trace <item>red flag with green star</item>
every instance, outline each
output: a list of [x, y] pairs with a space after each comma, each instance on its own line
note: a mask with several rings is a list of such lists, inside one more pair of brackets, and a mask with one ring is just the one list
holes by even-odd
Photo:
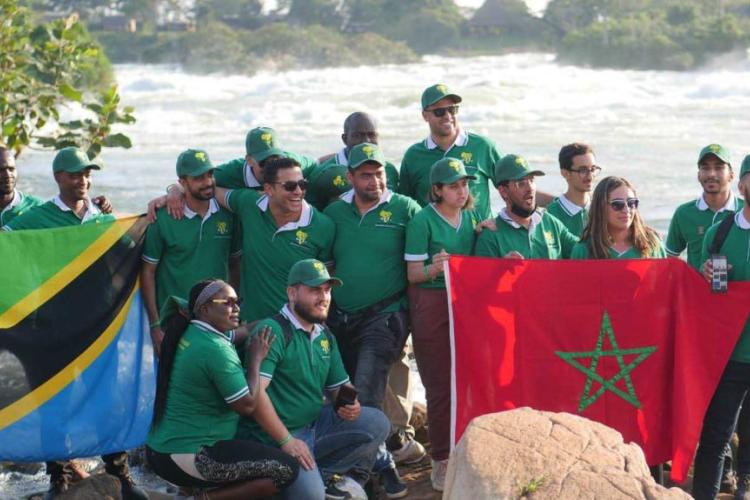
[[450, 257], [448, 281], [453, 353], [453, 443], [457, 442], [472, 418], [484, 414], [526, 406], [541, 410], [573, 413], [605, 424], [619, 431], [626, 441], [640, 444], [650, 466], [672, 460], [672, 480], [684, 482], [700, 435], [703, 417], [721, 375], [750, 312], [750, 282], [730, 282], [728, 294], [712, 294], [705, 279], [679, 259], [559, 261]]

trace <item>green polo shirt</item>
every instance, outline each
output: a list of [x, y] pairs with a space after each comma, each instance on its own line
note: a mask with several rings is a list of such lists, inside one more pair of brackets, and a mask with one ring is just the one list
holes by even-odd
[[241, 311], [241, 318], [246, 321], [254, 321], [273, 315], [287, 301], [286, 290], [286, 282], [288, 273], [293, 264], [300, 260], [313, 258], [330, 263], [335, 231], [334, 223], [304, 201], [300, 221], [288, 223], [279, 229], [268, 209], [268, 200], [266, 196], [258, 197], [257, 193], [247, 189], [232, 190], [227, 193], [227, 204], [238, 217], [242, 233], [241, 289], [244, 302]]
[[[452, 255], [471, 255], [473, 250], [476, 237], [475, 228], [477, 223], [474, 211], [462, 210], [461, 219], [457, 227], [454, 226], [439, 213], [432, 202], [414, 216], [407, 228], [404, 258], [407, 262], [422, 262], [426, 265], [431, 264], [433, 256], [443, 250]], [[432, 281], [424, 282], [418, 285], [423, 288], [445, 288], [445, 279], [441, 274]]]
[[[403, 259], [407, 225], [421, 207], [411, 198], [386, 191], [378, 204], [362, 216], [354, 203], [354, 191], [350, 190], [326, 208], [325, 213], [336, 225], [336, 235], [333, 248], [333, 257], [335, 264], [335, 274], [343, 281], [344, 285], [333, 289], [333, 297], [338, 307], [348, 312], [356, 312], [406, 289], [407, 285], [406, 269]], [[405, 306], [406, 298], [400, 302], [395, 303], [383, 312], [395, 311]]]
[[228, 274], [228, 260], [231, 255], [239, 255], [241, 251], [240, 235], [232, 213], [220, 207], [216, 200], [212, 199], [208, 210], [203, 218], [185, 206], [185, 216], [178, 220], [171, 217], [163, 207], [157, 211], [157, 220], [147, 228], [142, 259], [146, 262], [157, 266], [155, 275], [157, 308], [159, 311], [169, 296], [188, 297], [191, 288], [199, 281], [209, 278], [227, 280]]
[[[257, 180], [250, 166], [246, 164], [245, 157], [235, 159], [220, 165], [214, 170], [214, 176], [217, 186], [228, 189], [236, 189], [249, 188], [257, 190], [263, 190], [262, 183]], [[303, 174], [306, 177], [317, 164], [317, 160], [311, 157], [291, 152], [285, 151], [284, 155], [289, 158], [293, 159], [300, 163]]]
[[[665, 258], [667, 253], [661, 241], [659, 247], [651, 252], [647, 257], [642, 256], [634, 247], [631, 247], [627, 250], [621, 253], [612, 248], [609, 248], [609, 258], [616, 259], [630, 259], [653, 258]], [[587, 245], [587, 241], [581, 241], [575, 245], [570, 258], [573, 259], [589, 259], [589, 250]]]
[[546, 211], [558, 219], [571, 233], [580, 238], [588, 221], [588, 207], [580, 207], [571, 202], [562, 194], [546, 207]]
[[[719, 253], [726, 256], [728, 264], [732, 266], [728, 271], [728, 281], [750, 281], [750, 222], [746, 218], [743, 210], [734, 214], [735, 222], [728, 233]], [[750, 363], [750, 317], [744, 327], [730, 359], [745, 363]], [[705, 262], [709, 257], [709, 248], [721, 223], [716, 223], [707, 230], [703, 241], [700, 261]]]
[[193, 320], [179, 340], [172, 367], [164, 412], [159, 424], [153, 425], [147, 440], [147, 446], [160, 453], [196, 453], [201, 446], [210, 446], [218, 441], [233, 439], [236, 433], [239, 416], [229, 405], [249, 393], [245, 375], [238, 354], [228, 337], [205, 323]]
[[400, 170], [400, 192], [415, 199], [422, 207], [430, 203], [429, 196], [431, 185], [429, 177], [430, 168], [437, 161], [445, 157], [461, 159], [466, 166], [467, 173], [476, 176], [476, 180], [470, 182], [470, 189], [475, 199], [475, 211], [483, 220], [491, 216], [490, 199], [490, 184], [492, 184], [492, 174], [495, 164], [501, 159], [502, 155], [493, 142], [485, 137], [471, 133], [461, 132], [453, 145], [448, 151], [444, 151], [435, 144], [430, 137], [411, 146], [406, 152], [402, 160]]
[[550, 259], [556, 259], [569, 258], [574, 246], [578, 241], [578, 237], [571, 233], [558, 219], [546, 212], [535, 212], [528, 230], [511, 219], [503, 209], [496, 219], [496, 231], [485, 229], [478, 236], [474, 254], [478, 256], [493, 257], [503, 257], [511, 251], [516, 251], [525, 258]]
[[699, 271], [701, 266], [701, 254], [703, 239], [706, 232], [713, 224], [721, 222], [727, 216], [741, 209], [744, 204], [742, 200], [732, 195], [725, 206], [717, 212], [712, 211], [705, 202], [702, 196], [695, 200], [680, 205], [675, 212], [671, 220], [665, 245], [667, 253], [672, 256], [679, 256], [687, 247], [687, 263]]
[[15, 218], [2, 228], [6, 230], [17, 230], [40, 229], [79, 225], [89, 223], [101, 223], [115, 220], [114, 215], [101, 213], [95, 205], [89, 203], [87, 211], [81, 219], [56, 196], [54, 199], [30, 209], [23, 214]]
[[12, 202], [0, 211], [0, 227], [4, 226], [17, 217], [23, 214], [32, 208], [39, 206], [45, 203], [44, 201], [36, 197], [16, 190]]
[[[316, 420], [319, 416], [324, 403], [325, 391], [335, 389], [349, 381], [334, 336], [325, 333], [320, 325], [315, 325], [312, 335], [304, 330], [286, 306], [281, 311], [291, 321], [294, 332], [287, 346], [280, 324], [271, 319], [266, 319], [257, 324], [251, 333], [253, 335], [265, 326], [270, 327], [275, 337], [268, 354], [261, 364], [260, 376], [271, 380], [266, 391], [278, 416], [289, 431], [293, 433]], [[253, 419], [241, 419], [237, 436], [242, 439], [251, 439], [270, 444], [275, 442]]]

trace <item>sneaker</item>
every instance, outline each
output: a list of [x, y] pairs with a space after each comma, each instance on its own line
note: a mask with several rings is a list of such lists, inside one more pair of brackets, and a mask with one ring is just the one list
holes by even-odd
[[367, 500], [367, 496], [361, 485], [351, 477], [338, 475], [333, 475], [326, 485], [326, 500]]
[[736, 492], [734, 498], [736, 500], [750, 500], [750, 474], [740, 474], [737, 478], [737, 487]]
[[380, 473], [381, 483], [389, 499], [398, 499], [407, 496], [408, 492], [406, 485], [399, 476], [397, 469], [394, 467], [386, 470]]
[[426, 455], [426, 451], [422, 444], [412, 438], [406, 440], [404, 445], [399, 449], [392, 451], [393, 458], [396, 464], [403, 464], [407, 465], [411, 464], [415, 464], [421, 461]]
[[448, 463], [448, 459], [436, 461], [432, 459], [432, 469], [430, 477], [432, 486], [434, 490], [441, 492], [444, 490], [445, 480], [447, 472]]

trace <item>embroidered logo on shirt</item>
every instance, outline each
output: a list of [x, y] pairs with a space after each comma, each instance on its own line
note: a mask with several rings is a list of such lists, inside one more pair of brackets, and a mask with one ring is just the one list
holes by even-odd
[[545, 240], [548, 245], [551, 245], [555, 243], [555, 239], [553, 233], [549, 231], [544, 231], [544, 236]]
[[216, 229], [218, 234], [224, 235], [228, 233], [228, 229], [227, 224], [225, 221], [218, 221], [217, 224]]
[[333, 186], [337, 187], [341, 187], [345, 185], [346, 183], [341, 175], [339, 175], [334, 178], [332, 182]]
[[464, 163], [467, 164], [471, 162], [473, 157], [473, 154], [469, 152], [462, 152], [460, 156]]
[[697, 231], [698, 235], [703, 235], [705, 231], [705, 230], [704, 226], [697, 226]]
[[324, 338], [324, 339], [321, 340], [320, 345], [322, 349], [325, 354], [328, 354], [330, 350], [330, 344], [328, 340]]
[[298, 230], [295, 234], [297, 243], [302, 246], [306, 241], [308, 237], [307, 233], [301, 230]]
[[379, 213], [380, 220], [384, 223], [386, 223], [390, 222], [392, 216], [392, 212], [385, 210], [381, 210]]

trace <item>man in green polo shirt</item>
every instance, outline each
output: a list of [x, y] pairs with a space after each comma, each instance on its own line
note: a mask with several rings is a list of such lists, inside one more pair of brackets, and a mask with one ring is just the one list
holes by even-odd
[[[375, 408], [361, 407], [356, 397], [335, 407], [325, 403], [321, 396], [326, 395], [329, 401], [336, 402], [341, 388], [349, 382], [335, 339], [325, 326], [331, 299], [331, 288], [342, 284], [339, 279], [330, 277], [324, 264], [314, 258], [298, 261], [290, 270], [286, 282], [286, 302], [278, 314], [258, 323], [250, 335], [256, 334], [269, 326], [275, 338], [260, 368], [261, 390], [253, 419], [241, 419], [237, 437], [254, 439], [267, 443], [276, 443], [282, 450], [296, 458], [301, 466], [297, 480], [283, 492], [285, 499], [347, 499], [346, 487], [357, 491], [360, 498], [365, 494], [361, 487], [368, 480], [379, 445], [383, 443], [391, 427], [385, 415]], [[341, 481], [336, 475], [345, 475]]]
[[295, 262], [308, 258], [315, 258], [330, 263], [335, 230], [333, 222], [306, 202], [303, 198], [307, 185], [298, 162], [290, 158], [279, 158], [266, 164], [264, 175], [264, 195], [260, 197], [250, 189], [227, 190], [217, 187], [216, 197], [220, 204], [237, 215], [242, 231], [241, 290], [246, 305], [242, 307], [241, 316], [244, 321], [254, 321], [271, 315], [284, 304], [287, 272]]
[[[315, 167], [307, 177], [311, 182], [310, 188], [306, 194], [306, 198], [312, 205], [321, 210], [325, 208], [326, 196], [319, 196], [315, 180], [317, 176], [337, 165], [348, 167], [350, 163], [350, 152], [352, 148], [360, 144], [367, 143], [378, 145], [379, 136], [377, 122], [374, 116], [367, 113], [358, 111], [351, 114], [345, 119], [343, 133], [341, 137], [345, 147], [334, 154], [321, 158], [319, 166]], [[399, 172], [391, 162], [386, 162], [385, 168], [386, 186], [393, 192], [397, 192], [399, 183]]]
[[684, 203], [677, 208], [670, 223], [665, 246], [667, 253], [671, 256], [677, 257], [687, 248], [687, 263], [698, 271], [702, 263], [700, 256], [705, 233], [712, 225], [731, 215], [743, 207], [743, 201], [732, 194], [731, 183], [734, 178], [729, 150], [718, 144], [710, 144], [699, 152], [697, 178], [703, 189], [703, 193], [697, 199]]
[[560, 171], [568, 186], [568, 190], [547, 206], [547, 212], [559, 219], [572, 234], [580, 237], [588, 221], [588, 214], [594, 180], [602, 169], [596, 165], [596, 160], [592, 147], [581, 143], [572, 143], [562, 147], [558, 156]]
[[41, 199], [21, 192], [16, 189], [17, 174], [16, 168], [15, 157], [12, 151], [4, 147], [0, 146], [0, 228], [18, 216], [32, 208], [40, 205], [44, 203]]
[[159, 355], [163, 333], [160, 327], [159, 311], [169, 296], [187, 297], [193, 285], [201, 280], [212, 278], [226, 281], [231, 274], [233, 287], [239, 287], [239, 257], [241, 253], [241, 243], [233, 215], [219, 205], [215, 198], [214, 167], [204, 150], [188, 149], [179, 155], [176, 165], [177, 176], [185, 194], [185, 217], [178, 220], [165, 215], [166, 208], [159, 209], [156, 220], [148, 227], [142, 256], [141, 287], [150, 324], [150, 330], [155, 349]]
[[[745, 325], [719, 382], [704, 418], [702, 431], [695, 459], [693, 489], [692, 494], [697, 500], [714, 499], [719, 490], [726, 447], [736, 426], [740, 429], [748, 423], [737, 420], [750, 388], [750, 320]], [[746, 204], [732, 215], [733, 222], [718, 253], [728, 259], [728, 281], [750, 281], [750, 206]], [[702, 264], [701, 271], [710, 283], [712, 276], [712, 269], [709, 251], [721, 223], [716, 223], [707, 230], [703, 240], [700, 260]], [[750, 493], [750, 472], [746, 458], [738, 463], [739, 488], [734, 498], [746, 499]], [[739, 173], [739, 192], [746, 200], [750, 195], [750, 160], [745, 159]], [[713, 154], [728, 163], [729, 158], [717, 147]]]
[[494, 166], [498, 163], [502, 156], [494, 143], [489, 139], [474, 133], [468, 132], [461, 127], [457, 116], [462, 98], [448, 89], [445, 84], [436, 84], [425, 89], [421, 97], [422, 117], [429, 126], [430, 134], [426, 139], [412, 145], [405, 153], [401, 163], [400, 176], [400, 192], [415, 199], [422, 207], [428, 204], [431, 187], [429, 176], [431, 166], [437, 161], [445, 157], [461, 159], [469, 174], [477, 178], [470, 183], [470, 189], [475, 201], [475, 211], [480, 219], [486, 219], [491, 215], [490, 198], [490, 184], [492, 180]]
[[475, 255], [491, 257], [532, 258], [552, 259], [569, 258], [573, 247], [579, 240], [559, 220], [546, 212], [537, 211], [535, 177], [545, 174], [540, 171], [531, 169], [525, 159], [512, 153], [504, 157], [495, 170], [498, 191], [506, 204], [496, 219], [496, 229], [485, 228], [478, 236], [475, 248]]
[[[349, 153], [348, 180], [354, 188], [326, 208], [325, 212], [336, 225], [336, 236], [333, 248], [335, 274], [347, 284], [333, 291], [335, 304], [328, 321], [342, 347], [342, 352], [347, 369], [359, 391], [359, 399], [364, 406], [382, 409], [390, 367], [399, 359], [409, 333], [406, 309], [406, 271], [403, 259], [406, 225], [421, 208], [413, 199], [393, 193], [386, 187], [385, 174], [386, 161], [380, 148], [374, 143], [363, 143], [353, 147]], [[392, 456], [383, 444], [374, 470], [382, 475], [389, 498], [399, 498], [407, 494], [406, 487], [400, 479]]]

